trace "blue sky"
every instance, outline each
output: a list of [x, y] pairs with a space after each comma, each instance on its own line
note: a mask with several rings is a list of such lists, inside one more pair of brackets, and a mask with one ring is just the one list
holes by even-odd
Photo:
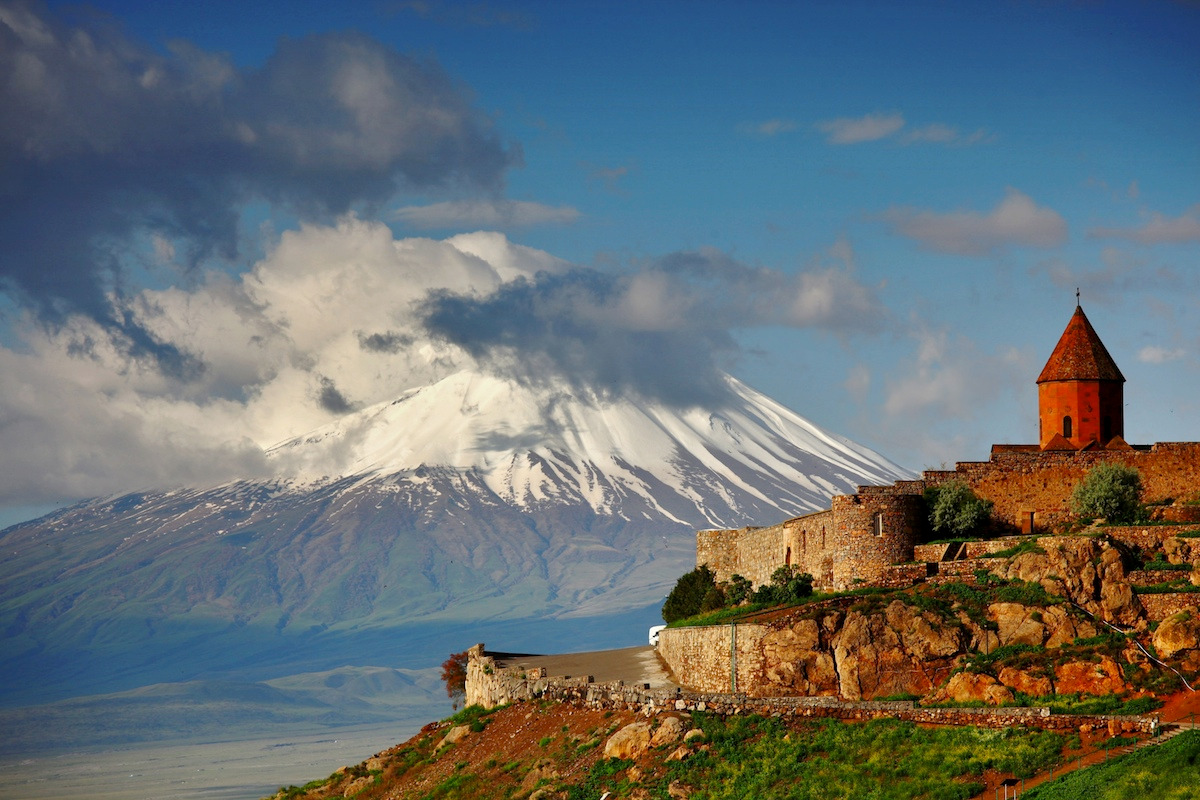
[[[161, 481], [205, 480], [257, 469], [253, 445], [384, 398], [432, 374], [413, 362], [364, 366], [327, 339], [304, 344], [294, 309], [262, 293], [286, 233], [341, 230], [334, 260], [382, 222], [396, 240], [498, 231], [484, 257], [516, 252], [553, 264], [554, 281], [526, 277], [545, 332], [597, 309], [638, 307], [638, 315], [571, 332], [572, 357], [550, 356], [549, 369], [592, 375], [584, 360], [603, 357], [627, 371], [619, 386], [657, 396], [692, 391], [644, 378], [646, 358], [674, 358], [728, 371], [819, 423], [915, 469], [986, 457], [989, 443], [1035, 440], [1037, 375], [1073, 310], [1077, 286], [1087, 313], [1127, 378], [1127, 439], [1138, 442], [1197, 439], [1200, 183], [1200, 6], [1171, 2], [1071, 3], [461, 3], [418, 0], [374, 3], [0, 4], [0, 68], [7, 107], [23, 109], [0, 123], [0, 194], [0, 368], [6, 372], [0, 395], [0, 505], [18, 509]], [[531, 329], [511, 330], [511, 294], [464, 279], [439, 283], [445, 252], [427, 255], [420, 287], [472, 296], [497, 327], [466, 344], [495, 365], [500, 341], [548, 354]], [[208, 342], [217, 318], [247, 320], [248, 301], [290, 336], [287, 348], [253, 364]], [[422, 342], [420, 318], [382, 321], [397, 341]], [[285, 424], [263, 425], [267, 399]], [[318, 283], [320, 269], [290, 264]], [[291, 252], [317, 253], [314, 238]]]

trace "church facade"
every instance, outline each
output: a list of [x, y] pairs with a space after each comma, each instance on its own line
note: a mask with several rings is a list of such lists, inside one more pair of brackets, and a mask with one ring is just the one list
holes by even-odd
[[[993, 502], [991, 526], [997, 533], [1045, 533], [1070, 518], [1069, 501], [1074, 488], [1098, 463], [1115, 462], [1135, 468], [1141, 473], [1145, 502], [1192, 499], [1200, 490], [1200, 441], [1131, 445], [1124, 440], [1123, 376], [1079, 305], [1037, 380], [1039, 407], [1039, 433], [1037, 445], [993, 445], [988, 462], [959, 462], [953, 470], [926, 470], [919, 479], [882, 486], [860, 486], [855, 494], [832, 497], [830, 508], [768, 527], [697, 532], [697, 566], [707, 564], [721, 582], [738, 573], [757, 586], [769, 582], [772, 571], [785, 564], [811, 574], [818, 591], [840, 591], [859, 585], [880, 585], [919, 579], [925, 565], [913, 564], [915, 549], [928, 527], [923, 491], [953, 480], [963, 481], [980, 497]], [[1165, 507], [1164, 513], [1189, 514], [1196, 506]]]

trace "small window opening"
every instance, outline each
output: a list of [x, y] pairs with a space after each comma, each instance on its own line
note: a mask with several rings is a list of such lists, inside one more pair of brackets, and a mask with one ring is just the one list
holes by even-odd
[[785, 565], [791, 566], [791, 561], [792, 551], [789, 545], [786, 550], [785, 559]]
[[1070, 416], [1064, 416], [1063, 421], [1063, 437], [1069, 439], [1073, 436], [1072, 425], [1072, 420]]
[[874, 515], [873, 523], [875, 536], [882, 536], [884, 529], [883, 513], [876, 512]]

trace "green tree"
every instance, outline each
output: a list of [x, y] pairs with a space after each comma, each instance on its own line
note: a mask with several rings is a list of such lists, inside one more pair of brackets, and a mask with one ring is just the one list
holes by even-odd
[[1138, 519], [1142, 510], [1140, 499], [1142, 491], [1141, 476], [1137, 469], [1116, 463], [1104, 463], [1093, 468], [1073, 490], [1071, 500], [1071, 509], [1075, 514], [1085, 517], [1103, 517], [1113, 523], [1131, 523]]
[[938, 534], [949, 536], [963, 536], [973, 534], [990, 518], [993, 502], [979, 498], [967, 484], [960, 480], [953, 480], [926, 490], [924, 495], [928, 510], [930, 526]]
[[662, 614], [664, 621], [668, 624], [700, 613], [705, 598], [710, 588], [715, 588], [715, 576], [707, 565], [703, 565], [680, 577], [663, 605]]

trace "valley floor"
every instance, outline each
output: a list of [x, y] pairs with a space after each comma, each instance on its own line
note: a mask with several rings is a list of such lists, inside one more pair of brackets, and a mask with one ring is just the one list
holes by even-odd
[[0, 798], [31, 800], [76, 800], [85, 796], [91, 800], [244, 800], [270, 794], [302, 775], [327, 775], [339, 766], [357, 763], [371, 754], [415, 733], [416, 726], [377, 725], [313, 733], [310, 729], [291, 736], [236, 741], [161, 745], [141, 744], [102, 749], [87, 749], [42, 756], [0, 756]]

